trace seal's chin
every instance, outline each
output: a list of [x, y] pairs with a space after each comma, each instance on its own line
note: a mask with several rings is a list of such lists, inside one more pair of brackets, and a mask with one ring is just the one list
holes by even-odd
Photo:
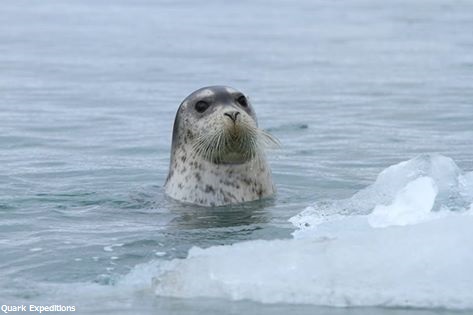
[[246, 155], [239, 152], [229, 152], [227, 153], [222, 155], [218, 158], [213, 160], [212, 163], [217, 164], [241, 164], [245, 163], [251, 159], [246, 156]]
[[226, 124], [216, 131], [217, 132], [208, 133], [199, 137], [194, 144], [194, 149], [196, 153], [209, 162], [216, 164], [240, 164], [245, 163], [257, 156], [259, 151], [257, 138], [258, 130], [254, 127], [242, 124], [235, 124]]
[[239, 125], [235, 123], [235, 125], [225, 127], [221, 135], [215, 143], [215, 147], [216, 149], [212, 155], [211, 162], [217, 164], [242, 164], [247, 162], [256, 156], [257, 152], [257, 142], [255, 138], [255, 133], [250, 130]]

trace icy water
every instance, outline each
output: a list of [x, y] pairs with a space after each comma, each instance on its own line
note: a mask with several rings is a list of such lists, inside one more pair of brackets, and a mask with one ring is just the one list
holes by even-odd
[[[80, 314], [384, 314], [388, 315], [469, 313], [473, 311], [473, 228], [473, 24], [472, 1], [245, 1], [237, 2], [137, 1], [5, 1], [1, 2], [0, 18], [0, 304], [74, 305]], [[260, 126], [279, 138], [283, 148], [268, 153], [279, 194], [273, 199], [238, 206], [213, 209], [185, 206], [164, 197], [162, 186], [167, 175], [172, 125], [177, 105], [194, 89], [213, 84], [229, 85], [248, 93], [258, 114]]]

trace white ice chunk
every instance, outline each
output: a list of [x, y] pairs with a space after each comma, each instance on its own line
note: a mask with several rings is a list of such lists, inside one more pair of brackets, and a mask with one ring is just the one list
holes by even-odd
[[429, 177], [419, 177], [406, 185], [403, 189], [399, 191], [394, 200], [393, 203], [387, 206], [383, 205], [376, 206], [373, 211], [368, 217], [370, 225], [374, 227], [384, 227], [392, 225], [404, 225], [415, 224], [423, 221], [429, 219], [438, 191], [438, 189], [433, 179]]
[[[470, 269], [473, 264], [473, 216], [454, 216], [413, 225], [374, 229], [356, 217], [331, 223], [327, 231], [317, 230], [317, 237], [297, 239], [264, 241], [260, 240], [203, 249], [193, 248], [186, 259], [161, 262], [155, 274], [155, 290], [158, 295], [186, 298], [207, 297], [235, 300], [247, 299], [265, 303], [289, 303], [340, 306], [378, 306], [435, 307], [460, 309], [473, 308], [473, 274]], [[331, 237], [321, 237], [325, 234]]]
[[289, 303], [340, 306], [418, 307], [422, 308], [473, 309], [473, 215], [473, 173], [463, 174], [451, 159], [438, 155], [425, 155], [394, 165], [381, 172], [375, 183], [346, 200], [317, 203], [289, 220], [297, 227], [293, 239], [264, 241], [260, 240], [204, 249], [193, 248], [185, 259], [162, 260], [138, 267], [123, 280], [126, 282], [141, 279], [143, 271], [153, 276], [156, 295], [179, 297], [206, 297], [236, 300], [246, 299], [266, 303]]
[[[401, 191], [405, 190], [408, 184], [422, 177], [430, 177], [437, 190], [430, 212], [436, 212], [441, 210], [464, 211], [473, 200], [473, 172], [462, 175], [461, 171], [452, 159], [438, 154], [422, 155], [407, 161], [401, 162], [387, 168], [380, 173], [373, 184], [355, 194], [350, 198], [344, 200], [326, 201], [320, 201], [309, 207], [289, 220], [300, 229], [309, 229], [321, 223], [339, 219], [348, 215], [363, 215], [371, 213], [376, 208], [387, 211], [386, 207], [393, 206]], [[428, 206], [431, 200], [425, 200], [420, 195], [418, 199], [414, 190], [403, 198], [409, 198], [416, 203], [423, 203]], [[414, 204], [403, 211], [406, 213], [415, 208]], [[427, 207], [421, 205], [422, 210]], [[421, 209], [416, 209], [417, 214]], [[402, 210], [398, 207], [397, 212]], [[398, 205], [404, 208], [404, 205]]]

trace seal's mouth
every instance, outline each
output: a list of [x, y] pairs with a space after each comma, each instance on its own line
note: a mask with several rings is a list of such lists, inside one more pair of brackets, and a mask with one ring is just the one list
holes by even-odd
[[208, 161], [217, 164], [242, 164], [259, 157], [263, 154], [264, 150], [269, 144], [279, 146], [278, 140], [266, 132], [241, 120], [232, 122], [225, 123], [223, 127], [216, 132], [207, 133], [198, 137], [193, 146], [194, 151]]

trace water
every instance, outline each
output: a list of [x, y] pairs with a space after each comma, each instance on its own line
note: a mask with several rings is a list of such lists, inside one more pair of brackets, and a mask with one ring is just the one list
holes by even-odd
[[[167, 1], [75, 1], [3, 1], [0, 13], [0, 304], [76, 305], [79, 313], [102, 314], [170, 313], [187, 314], [275, 314], [323, 312], [329, 314], [443, 314], [472, 310], [471, 253], [468, 210], [472, 201], [473, 100], [473, 4], [468, 1], [407, 1], [383, 2], [360, 0], [350, 2], [318, 1], [246, 1], [238, 3]], [[231, 85], [249, 94], [262, 126], [281, 140], [282, 148], [268, 154], [279, 194], [273, 199], [232, 207], [205, 209], [181, 205], [164, 197], [162, 187], [167, 173], [173, 117], [180, 101], [196, 88], [215, 84]], [[378, 186], [377, 175], [390, 166], [426, 153], [441, 153], [446, 159], [423, 155], [392, 174], [399, 186]], [[393, 245], [412, 244], [432, 250], [394, 248], [392, 252], [380, 252], [381, 239]], [[425, 276], [412, 273], [431, 259], [442, 262]], [[214, 269], [212, 263], [221, 261], [220, 250], [237, 264]], [[320, 282], [303, 281], [318, 265]], [[415, 219], [405, 218], [405, 208], [421, 210]], [[392, 284], [384, 268], [396, 275], [409, 275]], [[367, 258], [351, 248], [365, 246], [373, 254]], [[345, 259], [366, 266], [362, 277], [354, 264], [340, 264]], [[260, 263], [266, 267], [258, 283], [252, 281]], [[365, 283], [355, 294], [348, 290], [355, 283]], [[402, 263], [398, 269], [388, 264], [390, 257]], [[440, 276], [452, 269], [452, 282]], [[410, 253], [420, 251], [417, 261]], [[444, 289], [433, 285], [445, 281]], [[325, 238], [336, 240], [325, 246]], [[383, 192], [383, 198], [369, 192]], [[208, 249], [200, 253], [194, 246]]]

